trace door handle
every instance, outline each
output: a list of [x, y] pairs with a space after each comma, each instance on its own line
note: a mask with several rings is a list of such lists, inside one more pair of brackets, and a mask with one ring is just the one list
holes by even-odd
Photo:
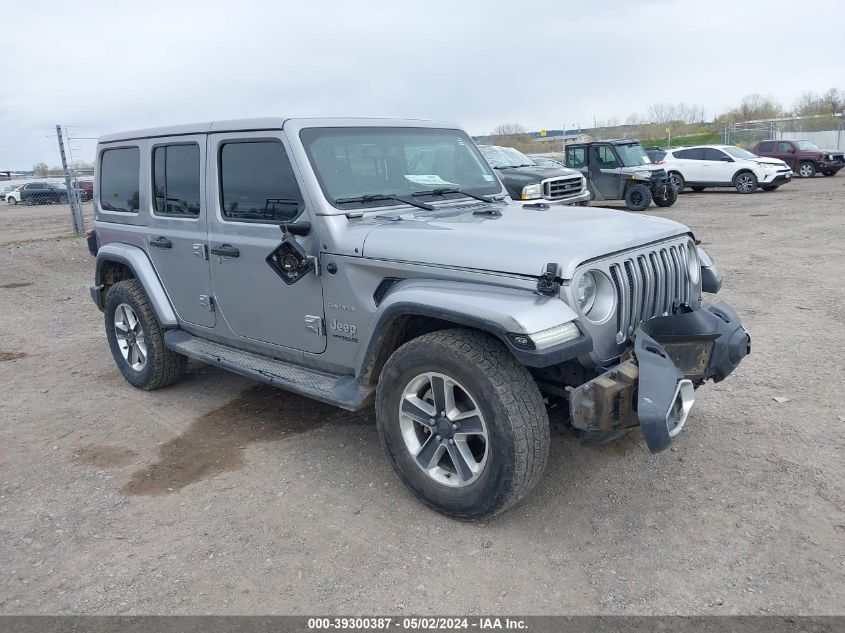
[[149, 244], [154, 247], [165, 249], [169, 249], [172, 248], [172, 242], [168, 238], [160, 236], [154, 239], [150, 239]]
[[210, 249], [211, 254], [223, 257], [230, 257], [232, 258], [239, 257], [239, 249], [229, 244], [222, 244], [217, 246]]

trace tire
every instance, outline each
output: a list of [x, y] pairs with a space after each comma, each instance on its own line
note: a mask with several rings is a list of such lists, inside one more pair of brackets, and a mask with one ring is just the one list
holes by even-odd
[[29, 197], [25, 199], [24, 202], [26, 206], [34, 206], [35, 202], [33, 198], [31, 197]]
[[699, 192], [704, 191], [706, 187], [700, 186], [693, 186], [691, 188], [693, 192]]
[[685, 186], [685, 180], [682, 175], [678, 172], [670, 172], [668, 175], [670, 180], [679, 194], [684, 190]]
[[754, 193], [757, 189], [758, 185], [758, 181], [755, 175], [751, 172], [747, 171], [743, 171], [735, 175], [733, 182], [734, 187], [739, 193], [748, 194]]
[[60, 204], [67, 204], [69, 200], [67, 195], [63, 195], [58, 198], [57, 203]]
[[653, 200], [656, 205], [660, 207], [670, 207], [677, 201], [678, 193], [674, 186], [670, 183], [666, 184], [660, 185], [657, 188], [656, 195], [653, 194]]
[[763, 191], [770, 192], [775, 191], [781, 185], [767, 185], [761, 187]]
[[[547, 462], [550, 442], [549, 422], [543, 399], [535, 382], [526, 368], [518, 364], [503, 344], [487, 334], [468, 330], [451, 329], [425, 334], [406, 343], [392, 354], [381, 373], [376, 394], [376, 417], [378, 430], [392, 467], [412, 494], [434, 510], [456, 519], [476, 520], [502, 512], [520, 501], [538, 482]], [[461, 418], [447, 411], [446, 417], [440, 417], [434, 403], [434, 387], [438, 378], [451, 380], [453, 401], [462, 405], [451, 410], [473, 416]], [[472, 451], [473, 467], [463, 458], [464, 469], [459, 469], [450, 454], [462, 454], [457, 445], [462, 441], [464, 449]], [[409, 406], [409, 397], [420, 403], [415, 418], [400, 413], [400, 407]], [[428, 446], [435, 447], [425, 468], [416, 461]], [[473, 420], [475, 433], [462, 431], [460, 419]], [[448, 420], [455, 420], [459, 430], [453, 431]], [[449, 439], [454, 432], [457, 440], [453, 445]]]
[[797, 170], [798, 174], [801, 178], [813, 178], [816, 174], [816, 169], [814, 164], [810, 161], [805, 161], [800, 163]]
[[632, 211], [643, 211], [652, 203], [652, 195], [650, 190], [646, 185], [637, 183], [629, 186], [625, 192], [624, 199], [627, 207]]
[[[153, 309], [139, 281], [134, 279], [117, 282], [109, 289], [105, 303], [105, 324], [108, 341], [115, 362], [126, 380], [135, 387], [144, 390], [152, 390], [168, 386], [178, 381], [183, 375], [187, 361], [186, 357], [165, 348], [163, 334]], [[133, 356], [132, 345], [125, 345], [129, 339], [129, 331], [135, 335], [130, 338], [135, 343], [134, 349], [143, 351], [144, 360], [142, 364], [133, 361], [140, 360], [140, 356]], [[127, 318], [126, 306], [130, 309], [137, 326], [133, 327], [131, 318]], [[124, 331], [128, 334], [119, 341], [117, 330]], [[122, 321], [123, 329], [116, 325], [118, 321]], [[124, 344], [129, 351], [125, 351]]]
[[13, 197], [10, 197], [6, 199], [8, 203], [13, 206], [17, 205], [18, 203], [17, 199]]

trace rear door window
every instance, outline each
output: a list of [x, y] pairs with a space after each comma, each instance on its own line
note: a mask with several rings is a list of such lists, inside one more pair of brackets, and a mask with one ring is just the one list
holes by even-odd
[[197, 217], [200, 212], [200, 152], [197, 144], [186, 144], [157, 146], [153, 152], [153, 184], [155, 213], [163, 215], [186, 217]]
[[100, 171], [100, 203], [103, 210], [122, 212], [137, 212], [140, 205], [139, 197], [140, 187], [139, 169], [140, 161], [140, 150], [136, 147], [131, 148], [107, 149], [102, 153]]
[[584, 166], [585, 162], [585, 147], [576, 147], [574, 148], [567, 148], [566, 153], [566, 162], [568, 166], [575, 168]]

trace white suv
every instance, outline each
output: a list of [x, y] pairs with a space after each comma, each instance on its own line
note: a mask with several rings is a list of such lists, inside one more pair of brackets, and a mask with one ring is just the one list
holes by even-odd
[[742, 148], [726, 145], [707, 145], [669, 150], [661, 162], [673, 183], [679, 192], [688, 186], [694, 191], [701, 191], [708, 187], [734, 187], [739, 193], [753, 193], [759, 187], [766, 191], [772, 191], [792, 179], [792, 171], [783, 160], [758, 156]]

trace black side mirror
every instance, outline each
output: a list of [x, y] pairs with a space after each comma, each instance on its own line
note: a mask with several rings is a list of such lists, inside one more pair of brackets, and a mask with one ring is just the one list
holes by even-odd
[[289, 233], [293, 235], [301, 236], [305, 236], [309, 234], [312, 226], [310, 221], [300, 221], [302, 222], [283, 223], [278, 226], [282, 230], [283, 234]]

